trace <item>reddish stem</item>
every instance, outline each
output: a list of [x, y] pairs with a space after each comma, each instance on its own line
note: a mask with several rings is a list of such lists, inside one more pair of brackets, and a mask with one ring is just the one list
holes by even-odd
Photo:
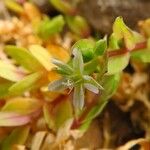
[[141, 43], [137, 43], [134, 48], [130, 50], [126, 48], [125, 47], [117, 50], [109, 51], [108, 53], [108, 57], [112, 57], [125, 54], [129, 52], [130, 51], [135, 51], [139, 50], [144, 49], [147, 47], [147, 41], [145, 41]]

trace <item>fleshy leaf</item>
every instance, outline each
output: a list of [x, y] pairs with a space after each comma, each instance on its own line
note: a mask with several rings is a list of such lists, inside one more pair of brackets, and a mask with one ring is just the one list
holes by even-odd
[[31, 98], [17, 97], [18, 98], [9, 99], [9, 101], [7, 101], [5, 105], [2, 107], [1, 112], [13, 112], [21, 114], [29, 114], [38, 110], [41, 106], [40, 102], [38, 100]]
[[14, 83], [10, 82], [3, 82], [5, 83], [0, 83], [0, 98], [2, 98], [6, 96], [7, 96], [8, 92], [8, 90], [12, 85]]
[[46, 104], [43, 106], [43, 110], [45, 122], [46, 122], [49, 128], [49, 129], [54, 130], [55, 130], [55, 123], [54, 116], [50, 113], [49, 108]]
[[31, 150], [40, 150], [40, 149], [45, 137], [46, 137], [47, 132], [43, 131], [38, 131], [40, 132], [37, 132], [33, 138], [31, 146]]
[[59, 129], [65, 122], [66, 121], [72, 117], [72, 113], [73, 113], [71, 101], [68, 99], [66, 100], [64, 100], [58, 104], [55, 108], [56, 113], [55, 114], [55, 124], [57, 129]]
[[107, 48], [107, 40], [106, 39], [102, 39], [100, 40], [95, 43], [94, 50], [94, 54], [98, 56], [100, 55], [104, 55], [103, 54]]
[[103, 90], [100, 97], [100, 101], [104, 101], [107, 100], [113, 96], [113, 95], [116, 91], [118, 87], [120, 79], [120, 74], [118, 73], [119, 74], [111, 75], [105, 75], [102, 81], [101, 82], [101, 83], [104, 88], [104, 89], [108, 89], [107, 90]]
[[122, 18], [123, 17], [117, 17], [113, 25], [113, 31], [115, 36], [119, 39], [124, 39], [125, 42], [125, 46], [130, 50], [134, 48], [135, 46], [135, 42], [134, 35], [131, 29], [128, 28], [125, 24]]
[[120, 56], [114, 56], [109, 58], [108, 60], [107, 73], [110, 74], [115, 74], [121, 72], [124, 68], [125, 70], [125, 68], [128, 64], [129, 62], [130, 54], [128, 53], [125, 54]]
[[73, 104], [75, 108], [75, 109], [79, 110], [78, 109], [82, 110], [84, 105], [84, 89], [82, 85], [81, 84], [77, 85], [74, 89], [73, 98]]
[[7, 136], [3, 142], [2, 146], [2, 150], [9, 150], [13, 148], [15, 146], [13, 145], [23, 144], [21, 145], [25, 144], [26, 141], [29, 134], [29, 131], [30, 129], [27, 125], [26, 127], [22, 127], [14, 129], [9, 136]]
[[0, 77], [1, 77], [8, 80], [13, 81], [17, 81], [21, 80], [24, 76], [24, 75], [20, 70], [20, 72], [16, 69], [18, 68], [16, 68], [12, 65], [5, 62], [1, 60], [0, 61]]
[[6, 0], [5, 1], [4, 0], [6, 7], [14, 12], [19, 13], [23, 13], [24, 12], [23, 7], [16, 2], [14, 1], [16, 0]]
[[30, 122], [31, 120], [30, 116], [18, 114], [19, 113], [5, 112], [0, 112], [0, 127], [4, 127], [19, 126], [24, 125]]
[[76, 34], [82, 37], [88, 37], [90, 34], [90, 29], [87, 22], [86, 21], [83, 17], [76, 15], [78, 16], [68, 16], [66, 17], [66, 21], [70, 29], [71, 30]]
[[81, 51], [81, 54], [82, 52], [84, 62], [90, 61], [94, 56], [94, 51], [93, 50], [94, 46], [94, 42], [92, 40], [86, 39], [82, 39], [78, 41], [73, 45], [72, 49], [76, 49], [80, 51]]
[[66, 14], [73, 15], [75, 14], [75, 8], [74, 8], [67, 2], [63, 0], [49, 0], [52, 5], [59, 11]]
[[68, 88], [67, 85], [64, 84], [68, 81], [67, 80], [63, 78], [58, 80], [57, 80], [50, 83], [48, 87], [49, 91], [62, 91]]
[[14, 59], [21, 65], [25, 68], [30, 71], [38, 71], [43, 68], [42, 65], [38, 62], [36, 58], [34, 58], [30, 52], [29, 54], [29, 51], [24, 48], [19, 47], [11, 45], [9, 45], [5, 47], [5, 52]]
[[62, 15], [58, 15], [60, 16], [57, 16], [50, 20], [50, 19], [43, 20], [40, 24], [37, 30], [39, 36], [45, 39], [49, 38], [50, 36], [60, 32], [63, 30], [64, 24], [65, 24], [64, 19]]
[[18, 82], [17, 82], [10, 87], [9, 90], [9, 95], [13, 96], [16, 95], [20, 95], [27, 91], [31, 90], [35, 85], [36, 87], [36, 84], [35, 84], [41, 77], [42, 73], [41, 72], [37, 72], [32, 74], [31, 74], [25, 77], [21, 80]]
[[35, 58], [43, 65], [46, 70], [50, 71], [54, 66], [51, 62], [50, 62], [52, 57], [51, 56], [50, 54], [46, 49], [39, 45], [31, 45], [29, 48], [30, 51]]

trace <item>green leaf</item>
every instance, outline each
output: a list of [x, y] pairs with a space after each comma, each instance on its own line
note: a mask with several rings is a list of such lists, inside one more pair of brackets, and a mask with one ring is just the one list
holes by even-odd
[[14, 84], [11, 82], [3, 82], [5, 83], [0, 83], [0, 98], [5, 98], [3, 97], [7, 96], [8, 92], [8, 89]]
[[29, 54], [29, 51], [24, 48], [19, 47], [11, 45], [7, 45], [5, 48], [5, 52], [14, 59], [21, 65], [25, 68], [30, 71], [38, 71], [42, 69], [43, 68], [41, 64], [38, 62], [36, 58], [34, 58], [30, 52]]
[[52, 56], [50, 54], [46, 49], [39, 45], [31, 45], [29, 48], [30, 51], [35, 58], [42, 64], [45, 69], [49, 71], [53, 68], [54, 68], [54, 66], [51, 62], [51, 60]]
[[55, 109], [55, 113], [56, 111], [55, 116], [55, 124], [57, 129], [59, 129], [65, 122], [66, 121], [71, 118], [72, 118], [73, 113], [72, 106], [70, 99], [65, 99], [67, 100], [64, 100], [57, 105]]
[[133, 49], [135, 46], [135, 40], [134, 35], [131, 29], [128, 28], [125, 24], [122, 18], [123, 17], [117, 17], [113, 25], [113, 27], [114, 37], [115, 35], [117, 39], [124, 39], [125, 45], [129, 50]]
[[62, 91], [68, 88], [67, 85], [64, 84], [68, 81], [67, 80], [63, 78], [58, 80], [57, 80], [50, 83], [48, 86], [49, 91], [54, 91], [59, 92], [57, 91]]
[[81, 54], [82, 52], [84, 62], [88, 62], [88, 61], [92, 60], [92, 59], [94, 56], [94, 51], [93, 50], [94, 46], [94, 42], [88, 39], [82, 39], [78, 41], [73, 45], [72, 49], [76, 49], [80, 51], [81, 51]]
[[33, 112], [37, 111], [41, 106], [40, 102], [37, 100], [32, 98], [16, 97], [17, 98], [9, 99], [9, 101], [7, 101], [5, 105], [2, 107], [1, 112], [13, 112], [18, 113], [23, 115], [27, 114], [31, 114]]
[[54, 116], [50, 113], [49, 108], [46, 104], [43, 106], [43, 110], [45, 122], [46, 122], [49, 128], [50, 129], [54, 131], [55, 131], [55, 127], [56, 129], [55, 124]]
[[19, 13], [19, 14], [24, 12], [24, 11], [23, 7], [16, 2], [14, 1], [16, 0], [6, 0], [4, 1], [7, 8], [14, 12]]
[[115, 74], [121, 72], [124, 68], [125, 70], [125, 68], [128, 64], [129, 62], [130, 54], [128, 53], [125, 54], [120, 56], [114, 56], [109, 58], [108, 60], [107, 69], [107, 73], [111, 75], [111, 74]]
[[81, 52], [76, 49], [73, 49], [73, 52], [72, 52], [74, 56], [73, 61], [73, 67], [74, 71], [80, 74], [80, 75], [83, 74], [84, 68], [83, 58]]
[[94, 50], [94, 54], [97, 56], [103, 55], [107, 48], [107, 40], [105, 39], [101, 39], [95, 43]]
[[73, 100], [73, 104], [76, 110], [80, 109], [81, 111], [83, 109], [84, 105], [84, 89], [82, 85], [83, 84], [80, 84], [74, 87]]
[[84, 86], [85, 88], [94, 93], [96, 94], [100, 93], [99, 92], [98, 86], [97, 88], [95, 85], [89, 83], [85, 83]]
[[57, 16], [50, 20], [51, 19], [46, 19], [42, 21], [41, 22], [37, 30], [39, 36], [45, 39], [49, 38], [50, 36], [60, 32], [62, 31], [65, 23], [64, 19], [62, 15], [59, 15]]
[[26, 141], [28, 137], [30, 129], [27, 125], [26, 127], [22, 127], [14, 129], [9, 136], [6, 137], [2, 144], [2, 150], [10, 150], [12, 149], [14, 145], [21, 144], [21, 145], [25, 144]]
[[68, 2], [60, 0], [49, 0], [52, 5], [59, 11], [63, 13], [73, 15], [75, 12], [75, 10]]
[[85, 64], [84, 65], [84, 74], [91, 74], [92, 73], [98, 68], [99, 64], [99, 59], [97, 58], [93, 58], [93, 59]]
[[9, 95], [13, 96], [18, 95], [20, 95], [27, 91], [31, 90], [35, 85], [36, 87], [36, 84], [35, 84], [41, 77], [42, 73], [40, 72], [35, 72], [37, 73], [33, 73], [23, 78], [23, 79], [16, 83], [12, 85], [9, 89]]
[[0, 61], [0, 77], [8, 80], [16, 82], [17, 81], [21, 80], [23, 77], [24, 76], [23, 73], [18, 71], [17, 68], [16, 68], [12, 65], [5, 62], [1, 60]]
[[87, 23], [87, 21], [82, 17], [77, 15], [75, 16], [66, 16], [66, 20], [67, 24], [71, 31], [78, 35], [82, 37], [88, 37], [90, 34], [90, 29]]
[[120, 74], [118, 73], [119, 74], [111, 75], [105, 75], [101, 82], [101, 84], [104, 88], [105, 89], [107, 90], [104, 90], [101, 92], [100, 101], [104, 101], [107, 100], [113, 96], [113, 95], [116, 91], [118, 87], [120, 80]]
[[63, 62], [59, 60], [53, 59], [52, 58], [52, 63], [56, 65], [56, 66], [60, 68], [57, 69], [62, 69], [60, 70], [64, 72], [62, 73], [68, 74], [72, 74], [73, 73], [73, 69], [67, 64], [66, 64]]
[[131, 54], [131, 59], [133, 59], [141, 61], [144, 63], [150, 63], [150, 49], [141, 49], [143, 50], [133, 51]]
[[114, 33], [113, 32], [109, 38], [109, 51], [116, 49], [114, 50], [116, 50], [120, 48], [119, 44], [119, 40], [116, 38]]
[[0, 112], [0, 127], [8, 127], [17, 126], [21, 126], [26, 124], [30, 122], [31, 120], [30, 116], [18, 114], [19, 113], [5, 112]]

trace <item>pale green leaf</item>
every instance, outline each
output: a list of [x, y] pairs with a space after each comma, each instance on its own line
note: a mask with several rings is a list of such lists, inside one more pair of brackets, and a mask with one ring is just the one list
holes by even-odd
[[31, 71], [38, 71], [42, 69], [43, 68], [42, 66], [34, 56], [32, 56], [32, 55], [29, 51], [24, 48], [19, 47], [11, 45], [9, 45], [5, 47], [5, 52], [14, 59], [15, 59], [17, 63], [18, 63], [28, 70]]
[[62, 31], [65, 23], [64, 19], [62, 15], [59, 15], [57, 16], [50, 20], [50, 19], [43, 20], [40, 24], [37, 30], [39, 36], [45, 39], [49, 38], [50, 36], [60, 32]]
[[114, 56], [109, 58], [108, 60], [107, 69], [107, 73], [110, 74], [115, 74], [121, 72], [124, 68], [125, 70], [125, 66], [126, 68], [129, 62], [130, 54], [128, 53], [125, 54], [120, 56]]
[[37, 111], [41, 106], [40, 102], [36, 99], [31, 98], [17, 97], [15, 98], [9, 99], [3, 107], [2, 106], [1, 112], [13, 112], [21, 114], [31, 114], [33, 112]]
[[29, 48], [30, 51], [35, 58], [42, 64], [45, 69], [49, 71], [53, 68], [54, 68], [54, 66], [51, 62], [51, 60], [52, 56], [50, 54], [46, 49], [39, 45], [31, 45]]
[[40, 72], [35, 72], [37, 73], [33, 73], [25, 77], [21, 80], [12, 85], [9, 89], [9, 95], [20, 95], [27, 91], [31, 90], [35, 85], [36, 87], [36, 83], [41, 77], [42, 73]]
[[72, 109], [72, 105], [70, 99], [66, 99], [64, 100], [58, 104], [55, 108], [55, 113], [56, 111], [55, 116], [55, 124], [57, 129], [59, 129], [65, 122], [66, 121], [71, 118], [72, 118], [73, 110]]
[[78, 15], [74, 16], [66, 16], [66, 20], [67, 24], [72, 32], [73, 32], [78, 35], [82, 37], [88, 37], [90, 34], [90, 29], [86, 20], [82, 17]]
[[135, 46], [135, 40], [134, 35], [131, 29], [128, 28], [125, 24], [122, 17], [117, 17], [113, 25], [113, 31], [115, 36], [119, 39], [124, 39], [125, 43], [125, 46], [130, 50], [134, 48]]
[[1, 60], [0, 61], [0, 77], [8, 80], [16, 82], [17, 81], [21, 80], [24, 76], [24, 74], [20, 71], [16, 70], [18, 69], [16, 68], [12, 65], [5, 62]]
[[4, 140], [2, 144], [2, 150], [10, 150], [12, 149], [14, 145], [23, 144], [21, 145], [25, 144], [26, 141], [28, 137], [30, 128], [27, 126], [26, 127], [22, 127], [14, 129], [9, 136], [7, 136]]
[[43, 107], [43, 112], [45, 121], [47, 124], [49, 128], [50, 129], [55, 131], [55, 122], [54, 117], [51, 113], [49, 107], [45, 104]]

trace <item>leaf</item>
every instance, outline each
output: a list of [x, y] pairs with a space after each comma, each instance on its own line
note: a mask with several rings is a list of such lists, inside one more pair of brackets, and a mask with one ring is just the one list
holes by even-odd
[[7, 103], [2, 107], [1, 112], [12, 112], [24, 115], [29, 114], [30, 114], [36, 111], [41, 107], [41, 103], [36, 99], [31, 98], [17, 97], [16, 98], [8, 99], [10, 100], [5, 102]]
[[19, 47], [11, 45], [7, 45], [5, 48], [5, 52], [14, 59], [21, 65], [25, 68], [30, 71], [38, 71], [42, 69], [43, 68], [41, 64], [40, 64], [36, 58], [34, 58], [30, 52], [29, 54], [29, 51], [24, 48]]
[[52, 35], [53, 35], [62, 31], [65, 23], [64, 19], [62, 15], [59, 15], [57, 16], [50, 20], [51, 19], [47, 19], [42, 21], [41, 22], [37, 30], [38, 34], [41, 38], [47, 39], [48, 38]]
[[46, 104], [43, 106], [43, 110], [45, 122], [46, 122], [49, 128], [50, 129], [54, 131], [55, 131], [55, 127], [56, 129], [55, 124], [54, 116], [50, 113], [49, 108]]
[[24, 12], [23, 7], [13, 0], [6, 0], [5, 1], [4, 0], [6, 7], [14, 12], [19, 13], [19, 14]]
[[85, 75], [82, 77], [84, 78], [84, 82], [87, 83], [88, 83], [96, 87], [101, 90], [105, 90], [104, 89], [95, 79], [94, 80], [91, 76]]
[[105, 75], [102, 80], [101, 83], [101, 84], [104, 88], [105, 89], [107, 90], [104, 90], [101, 92], [100, 101], [104, 101], [107, 100], [113, 96], [113, 95], [116, 91], [118, 87], [120, 80], [120, 74], [118, 73], [119, 74], [111, 75]]
[[17, 126], [21, 126], [26, 124], [30, 122], [31, 120], [30, 116], [18, 114], [19, 113], [5, 112], [0, 112], [0, 127], [8, 127]]
[[16, 83], [12, 85], [9, 89], [9, 95], [13, 96], [18, 95], [20, 95], [27, 91], [31, 90], [35, 85], [36, 87], [36, 84], [35, 84], [41, 77], [42, 73], [40, 72], [35, 72], [37, 73], [33, 73], [23, 78], [23, 79]]
[[51, 62], [51, 58], [52, 58], [50, 54], [46, 49], [39, 45], [31, 45], [29, 48], [29, 49], [32, 54], [43, 66], [46, 70], [50, 71], [54, 66]]
[[133, 32], [126, 26], [122, 18], [123, 17], [117, 17], [113, 25], [113, 30], [114, 34], [116, 37], [116, 38], [120, 39], [124, 39], [125, 43], [125, 46], [130, 50], [134, 48], [135, 46], [135, 41]]
[[84, 86], [85, 88], [94, 93], [97, 94], [99, 93], [99, 89], [95, 86], [93, 84], [85, 83]]
[[57, 91], [62, 91], [68, 88], [67, 85], [64, 84], [68, 81], [67, 80], [63, 78], [52, 82], [48, 85], [48, 90], [50, 91], [54, 91], [59, 92]]
[[107, 69], [107, 73], [111, 75], [114, 74], [121, 72], [124, 68], [125, 70], [125, 68], [128, 64], [129, 62], [130, 54], [128, 53], [125, 54], [120, 56], [114, 56], [109, 58], [108, 60]]
[[68, 119], [72, 118], [73, 113], [72, 106], [70, 99], [66, 99], [62, 100], [56, 107], [55, 105], [55, 113], [56, 111], [55, 116], [55, 124], [57, 129], [59, 129]]
[[68, 2], [60, 0], [49, 0], [52, 5], [59, 11], [65, 14], [73, 15], [75, 12], [75, 8], [72, 7]]
[[81, 52], [76, 49], [73, 49], [73, 52], [72, 52], [74, 56], [73, 61], [73, 68], [76, 72], [80, 74], [80, 75], [83, 74], [84, 68], [83, 58]]
[[73, 69], [67, 64], [61, 61], [56, 59], [52, 59], [52, 63], [56, 65], [58, 68], [59, 66], [59, 70], [60, 69], [66, 74], [72, 74], [73, 73]]
[[105, 39], [101, 39], [95, 43], [94, 50], [93, 50], [95, 55], [98, 56], [103, 55], [107, 48], [107, 40]]
[[150, 63], [150, 49], [141, 49], [143, 50], [133, 51], [131, 54], [131, 59], [133, 59], [141, 61], [144, 63]]
[[24, 74], [20, 71], [20, 72], [12, 65], [5, 62], [1, 60], [0, 61], [0, 77], [1, 77], [8, 80], [16, 82], [17, 81], [21, 80], [23, 78]]
[[90, 34], [90, 29], [86, 20], [82, 17], [78, 15], [74, 16], [66, 16], [66, 20], [67, 24], [71, 31], [78, 35], [82, 37], [88, 37]]
[[94, 51], [93, 50], [94, 46], [94, 42], [92, 40], [86, 39], [82, 39], [78, 41], [73, 45], [72, 49], [74, 49], [72, 50], [76, 49], [82, 53], [84, 62], [87, 62], [93, 59], [94, 55]]
[[40, 150], [42, 144], [46, 136], [47, 132], [43, 131], [40, 131], [36, 133], [32, 141], [31, 148], [31, 150]]
[[84, 89], [82, 85], [81, 84], [77, 85], [75, 88], [74, 86], [73, 100], [73, 104], [76, 110], [80, 109], [81, 111], [83, 109], [84, 105]]
[[14, 84], [11, 82], [7, 82], [3, 83], [0, 83], [0, 98], [2, 98], [6, 96], [7, 96], [8, 92], [8, 89]]
[[21, 145], [25, 144], [26, 141], [28, 137], [30, 129], [28, 126], [24, 126], [26, 127], [22, 127], [14, 129], [9, 136], [6, 137], [2, 144], [2, 150], [10, 150], [12, 149], [14, 145], [23, 144]]

